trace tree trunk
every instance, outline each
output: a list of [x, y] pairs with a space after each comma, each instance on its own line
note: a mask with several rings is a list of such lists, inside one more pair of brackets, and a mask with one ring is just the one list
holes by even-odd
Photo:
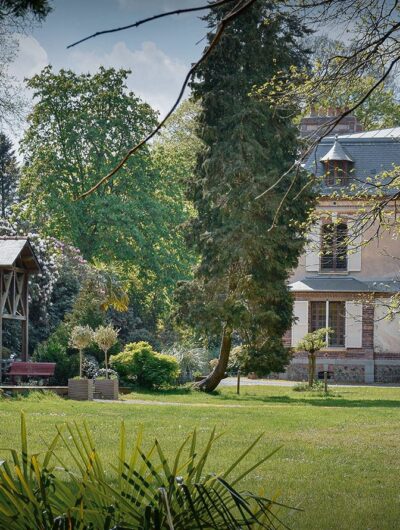
[[309, 379], [308, 381], [310, 389], [313, 386], [315, 378], [316, 366], [316, 356], [315, 352], [309, 352], [308, 357], [308, 373]]
[[106, 375], [106, 379], [109, 379], [108, 370], [108, 358], [106, 350], [104, 353], [105, 353], [105, 363]]
[[79, 377], [82, 378], [82, 350], [79, 350]]
[[312, 358], [311, 353], [308, 353], [308, 385], [311, 389], [312, 383]]
[[232, 330], [229, 326], [225, 326], [223, 330], [219, 355], [218, 362], [213, 371], [204, 379], [195, 385], [195, 387], [203, 391], [207, 392], [211, 392], [216, 389], [220, 382], [225, 376], [226, 369], [228, 364], [229, 356], [231, 350], [232, 334]]

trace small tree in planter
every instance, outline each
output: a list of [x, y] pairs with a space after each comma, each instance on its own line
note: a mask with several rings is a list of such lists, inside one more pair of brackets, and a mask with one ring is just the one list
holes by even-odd
[[93, 336], [93, 340], [104, 353], [105, 359], [106, 379], [108, 379], [108, 352], [117, 341], [118, 339], [118, 330], [115, 329], [110, 325], [106, 326], [99, 326], [94, 332]]
[[104, 353], [105, 359], [105, 380], [100, 380], [96, 373], [95, 388], [95, 393], [100, 392], [104, 399], [118, 399], [118, 379], [110, 379], [110, 375], [108, 365], [108, 352], [117, 341], [118, 337], [118, 330], [114, 329], [111, 325], [107, 326], [101, 326], [96, 329], [94, 333], [94, 341]]
[[70, 346], [79, 350], [80, 361], [79, 366], [79, 377], [68, 380], [68, 395], [71, 399], [82, 400], [93, 400], [93, 380], [82, 377], [83, 355], [83, 350], [91, 344], [93, 340], [93, 330], [88, 326], [75, 326], [72, 330], [69, 341]]
[[79, 350], [79, 377], [82, 378], [83, 352], [83, 350], [89, 346], [93, 341], [93, 330], [88, 326], [75, 326], [72, 330], [70, 337], [69, 343], [71, 347]]
[[306, 351], [308, 354], [308, 384], [311, 389], [314, 385], [316, 368], [316, 356], [317, 352], [326, 347], [328, 335], [333, 333], [333, 330], [330, 328], [322, 328], [306, 334], [303, 338], [297, 345], [296, 350], [301, 351]]

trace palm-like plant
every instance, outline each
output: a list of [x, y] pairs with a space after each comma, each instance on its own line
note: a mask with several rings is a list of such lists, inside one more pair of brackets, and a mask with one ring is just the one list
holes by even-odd
[[[196, 431], [190, 434], [178, 449], [174, 458], [170, 460], [166, 457], [159, 442], [155, 440], [149, 451], [145, 451], [142, 444], [143, 432], [139, 431], [134, 448], [128, 454], [125, 428], [123, 423], [112, 477], [107, 476], [102, 462], [87, 426], [79, 427], [70, 423], [60, 429], [41, 459], [37, 454], [29, 454], [25, 421], [23, 413], [21, 423], [22, 454], [11, 448], [11, 462], [3, 461], [0, 466], [0, 527], [15, 530], [38, 528], [42, 530], [58, 529], [85, 530], [101, 528], [107, 530], [142, 530], [253, 529], [274, 529], [282, 525], [275, 512], [283, 506], [267, 498], [238, 490], [237, 486], [242, 479], [269, 458], [276, 450], [234, 477], [234, 473], [239, 465], [261, 438], [257, 438], [229, 468], [217, 475], [205, 471], [212, 446], [219, 437], [213, 430], [204, 448], [198, 446]], [[60, 441], [65, 445], [74, 463], [74, 470], [64, 464], [57, 455], [57, 447]]]

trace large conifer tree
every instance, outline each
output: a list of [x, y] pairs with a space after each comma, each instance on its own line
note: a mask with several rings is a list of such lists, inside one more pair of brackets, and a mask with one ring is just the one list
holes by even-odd
[[[252, 88], [265, 82], [280, 71], [288, 71], [291, 65], [304, 65], [308, 56], [300, 44], [305, 31], [295, 18], [275, 12], [273, 5], [261, 0], [254, 4], [228, 27], [207, 61], [202, 66], [192, 84], [193, 95], [202, 105], [198, 133], [204, 147], [200, 154], [194, 179], [188, 187], [197, 213], [189, 228], [190, 241], [201, 257], [193, 282], [181, 283], [177, 292], [182, 318], [204, 332], [222, 335], [218, 366], [199, 386], [209, 392], [218, 385], [226, 370], [233, 337], [237, 336], [248, 346], [250, 353], [249, 368], [261, 373], [282, 369], [288, 359], [288, 351], [283, 347], [282, 336], [292, 323], [292, 298], [287, 286], [288, 274], [296, 265], [304, 244], [303, 236], [296, 230], [296, 224], [305, 221], [313, 201], [308, 191], [296, 198], [305, 183], [305, 177], [299, 173], [271, 231], [270, 230], [281, 199], [292, 182], [293, 174], [289, 174], [263, 199], [256, 200], [257, 196], [278, 180], [295, 160], [297, 147], [297, 128], [292, 124], [293, 109], [276, 109], [250, 95]], [[230, 5], [212, 9], [208, 17], [209, 28], [214, 28]]]
[[1, 198], [0, 207], [1, 218], [7, 218], [11, 211], [11, 207], [17, 200], [17, 189], [19, 181], [19, 170], [11, 141], [5, 134], [0, 132], [0, 194]]

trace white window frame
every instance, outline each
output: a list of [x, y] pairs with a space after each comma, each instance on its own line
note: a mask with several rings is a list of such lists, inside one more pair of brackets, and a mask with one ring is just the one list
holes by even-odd
[[[329, 343], [329, 334], [330, 333], [326, 332], [325, 340], [326, 344], [324, 350], [330, 349], [335, 350], [342, 350], [347, 347], [346, 346], [346, 335], [345, 337], [344, 344], [341, 346], [330, 346]], [[326, 306], [325, 311], [326, 312], [325, 319], [325, 328], [329, 328], [329, 306], [330, 302], [344, 302], [345, 306], [345, 310], [346, 308], [346, 304], [347, 303], [342, 300], [326, 300], [325, 303]], [[347, 316], [345, 312], [345, 314], [345, 329], [346, 331], [346, 326]], [[310, 301], [309, 303], [310, 305], [313, 301]], [[314, 301], [318, 302], [318, 300]], [[311, 310], [309, 307], [309, 311]]]

